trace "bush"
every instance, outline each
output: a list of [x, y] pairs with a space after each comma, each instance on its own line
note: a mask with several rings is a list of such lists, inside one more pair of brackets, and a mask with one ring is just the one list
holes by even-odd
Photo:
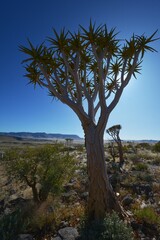
[[[71, 178], [74, 170], [74, 160], [69, 154], [65, 152], [60, 144], [53, 145], [46, 145], [41, 147], [33, 148], [27, 148], [10, 150], [6, 152], [4, 161], [8, 174], [13, 176], [17, 180], [25, 183], [32, 188], [33, 198], [35, 202], [42, 202], [46, 200], [49, 193], [56, 194], [60, 192], [62, 188], [63, 184]], [[40, 185], [40, 190], [38, 190], [37, 186], [38, 182]]]
[[158, 152], [160, 152], [160, 141], [158, 141], [158, 142], [154, 144], [153, 149], [153, 151]]
[[135, 210], [135, 215], [138, 221], [141, 222], [146, 222], [150, 224], [154, 224], [159, 226], [160, 228], [160, 217], [156, 212], [153, 207], [146, 207], [144, 208]]
[[134, 167], [135, 170], [140, 171], [142, 171], [145, 170], [143, 171], [148, 170], [148, 165], [144, 163], [137, 163]]
[[131, 240], [133, 239], [133, 235], [130, 227], [127, 227], [125, 224], [118, 216], [114, 211], [111, 215], [107, 214], [104, 220], [105, 221], [97, 221], [91, 222], [83, 221], [82, 224], [80, 231], [80, 240], [126, 240], [130, 239]]
[[143, 142], [144, 143], [138, 143], [136, 146], [136, 148], [144, 149], [151, 150], [152, 147], [151, 144]]
[[131, 228], [127, 227], [124, 222], [120, 219], [116, 213], [113, 213], [113, 214], [109, 216], [109, 214], [105, 219], [104, 223], [105, 229], [103, 233], [102, 234], [102, 238], [100, 239], [109, 240], [124, 240], [133, 239]]
[[138, 180], [150, 183], [153, 182], [154, 179], [152, 175], [148, 173], [144, 172], [145, 173], [141, 172], [143, 173], [140, 172], [137, 176], [137, 178]]

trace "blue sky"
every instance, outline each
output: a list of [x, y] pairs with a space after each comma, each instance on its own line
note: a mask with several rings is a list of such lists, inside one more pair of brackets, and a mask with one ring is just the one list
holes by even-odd
[[[132, 1], [124, 0], [119, 1], [95, 0], [63, 0], [59, 1], [49, 0], [16, 0], [12, 1], [7, 0], [1, 1], [0, 16], [0, 27], [1, 31], [0, 42], [0, 132], [22, 131], [41, 132], [56, 133], [77, 134], [83, 138], [83, 133], [80, 122], [74, 113], [66, 106], [58, 101], [52, 101], [45, 90], [38, 88], [35, 91], [32, 85], [27, 85], [27, 80], [24, 76], [24, 70], [21, 62], [25, 57], [23, 53], [19, 52], [18, 45], [27, 45], [27, 37], [35, 44], [39, 44], [52, 34], [52, 26], [58, 30], [64, 27], [72, 31], [77, 30], [79, 23], [87, 28], [90, 18], [98, 24], [107, 24], [109, 28], [116, 27], [121, 38], [129, 38], [133, 33], [150, 35], [157, 29], [159, 29], [157, 37], [160, 36], [160, 17], [159, 13], [160, 5], [160, 0], [154, 0], [150, 1], [142, 0], [136, 0]], [[144, 58], [141, 75], [139, 75], [137, 79], [133, 79], [125, 90], [120, 102], [111, 114], [107, 127], [117, 124], [122, 124], [121, 138], [126, 139], [160, 139], [160, 76], [159, 72], [160, 66], [160, 40], [151, 45], [157, 49], [158, 53], [147, 53]], [[106, 139], [110, 137], [105, 134]]]

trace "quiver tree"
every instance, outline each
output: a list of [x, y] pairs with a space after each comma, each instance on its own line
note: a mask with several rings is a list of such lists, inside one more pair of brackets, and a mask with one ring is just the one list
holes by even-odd
[[138, 36], [133, 34], [129, 40], [121, 40], [117, 38], [117, 34], [114, 29], [109, 30], [105, 24], [97, 27], [90, 21], [89, 29], [80, 26], [77, 33], [63, 30], [59, 33], [53, 29], [53, 37], [47, 38], [46, 42], [35, 47], [29, 40], [29, 47], [20, 46], [20, 50], [28, 56], [22, 63], [25, 64], [26, 76], [34, 86], [37, 85], [48, 89], [51, 96], [59, 100], [70, 107], [76, 114], [81, 122], [84, 131], [87, 155], [87, 163], [89, 183], [89, 189], [88, 212], [90, 217], [94, 219], [99, 219], [104, 217], [106, 211], [110, 212], [111, 210], [121, 211], [120, 207], [111, 188], [107, 174], [104, 155], [104, 151], [103, 136], [109, 116], [112, 111], [118, 103], [124, 89], [128, 84], [132, 76], [136, 77], [135, 74], [140, 72], [142, 60], [146, 51], [154, 52], [156, 50], [149, 45], [156, 40], [154, 37], [156, 33], [155, 31], [149, 38], [144, 35]]
[[[4, 162], [7, 170], [8, 174], [13, 177], [20, 182], [24, 183], [32, 189], [33, 198], [34, 202], [39, 204], [46, 200], [50, 193], [54, 195], [58, 194], [62, 190], [62, 186], [71, 178], [74, 172], [75, 168], [75, 162], [72, 157], [65, 153], [61, 145], [58, 144], [54, 145], [46, 145], [42, 147], [31, 148], [15, 149], [8, 150], [5, 154]], [[39, 190], [38, 185], [41, 185]]]
[[107, 132], [113, 139], [116, 143], [118, 147], [119, 157], [119, 169], [121, 169], [124, 163], [123, 152], [123, 148], [121, 140], [119, 134], [120, 134], [120, 130], [122, 129], [121, 125], [117, 124], [119, 125], [114, 125], [106, 130]]

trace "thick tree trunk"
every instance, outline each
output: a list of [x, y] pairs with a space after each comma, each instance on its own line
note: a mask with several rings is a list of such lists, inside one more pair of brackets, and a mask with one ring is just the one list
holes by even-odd
[[86, 128], [83, 129], [85, 129], [87, 157], [89, 184], [89, 193], [88, 210], [89, 218], [92, 220], [99, 220], [104, 218], [106, 212], [112, 212], [114, 209], [117, 213], [118, 211], [121, 215], [121, 208], [118, 202], [110, 184], [106, 169], [106, 165], [104, 156], [103, 133], [101, 133], [97, 132], [95, 125], [91, 125]]

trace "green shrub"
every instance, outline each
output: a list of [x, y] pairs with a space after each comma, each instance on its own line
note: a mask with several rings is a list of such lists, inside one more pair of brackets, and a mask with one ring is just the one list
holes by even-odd
[[144, 208], [135, 210], [135, 215], [138, 221], [142, 222], [146, 222], [150, 224], [155, 224], [159, 226], [160, 228], [160, 217], [156, 212], [153, 207], [146, 207]]
[[[45, 201], [50, 193], [55, 194], [59, 193], [61, 191], [63, 184], [71, 178], [74, 171], [74, 163], [73, 157], [70, 156], [68, 152], [64, 152], [64, 150], [60, 144], [56, 144], [54, 145], [46, 145], [41, 147], [31, 148], [27, 148], [10, 150], [6, 152], [4, 161], [8, 174], [13, 176], [17, 180], [25, 183], [32, 188], [33, 198], [34, 201], [39, 203]], [[38, 182], [41, 185], [40, 190], [38, 190], [37, 186]]]
[[155, 158], [155, 153], [151, 152], [153, 151], [147, 150], [140, 150], [137, 155], [138, 160], [139, 159], [142, 159], [148, 161], [150, 161]]
[[158, 141], [158, 142], [154, 144], [153, 149], [153, 151], [158, 152], [160, 152], [160, 141]]
[[143, 171], [148, 170], [148, 165], [144, 163], [137, 163], [134, 167], [135, 170], [140, 171], [142, 171], [145, 170]]
[[130, 227], [127, 227], [125, 223], [121, 220], [115, 212], [110, 215], [108, 213], [103, 221], [97, 221], [91, 222], [83, 221], [82, 226], [80, 230], [80, 240], [126, 240], [130, 239], [131, 240], [133, 239], [133, 235]]
[[77, 151], [82, 153], [86, 151], [85, 150], [84, 144], [82, 145], [77, 145], [76, 148]]
[[124, 240], [133, 239], [131, 228], [127, 227], [124, 222], [120, 219], [116, 213], [113, 213], [113, 214], [109, 216], [109, 214], [105, 219], [104, 223], [105, 229], [103, 233], [102, 234], [102, 238], [100, 239], [109, 240]]
[[139, 159], [138, 160], [137, 154], [133, 153], [129, 153], [131, 154], [127, 154], [127, 158], [129, 162], [130, 161], [134, 164], [136, 164], [137, 163]]
[[142, 181], [147, 182], [149, 183], [153, 181], [154, 179], [152, 175], [145, 172], [143, 173], [140, 172], [137, 176], [137, 179]]
[[136, 148], [145, 149], [150, 150], [152, 148], [151, 144], [147, 143], [143, 142], [145, 143], [138, 143], [136, 146]]

